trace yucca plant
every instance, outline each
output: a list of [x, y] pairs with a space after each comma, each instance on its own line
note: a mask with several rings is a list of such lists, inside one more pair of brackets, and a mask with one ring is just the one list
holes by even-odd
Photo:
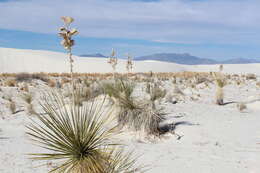
[[116, 56], [116, 52], [113, 48], [112, 51], [108, 61], [108, 63], [112, 66], [113, 70], [113, 76], [115, 80], [115, 78], [116, 66], [118, 62], [118, 60]]
[[75, 41], [71, 38], [74, 36], [79, 33], [78, 32], [76, 29], [70, 29], [70, 24], [75, 20], [71, 17], [67, 16], [65, 16], [61, 17], [61, 18], [64, 23], [64, 26], [60, 28], [59, 36], [63, 38], [63, 41], [62, 39], [61, 44], [67, 52], [69, 57], [70, 67], [70, 73], [72, 82], [73, 84], [73, 63], [74, 61], [72, 57], [72, 47], [75, 45]]
[[107, 124], [110, 118], [111, 111], [104, 111], [103, 107], [104, 101], [101, 103], [96, 101], [80, 106], [75, 104], [73, 100], [67, 100], [61, 95], [53, 92], [44, 96], [41, 105], [45, 115], [37, 115], [39, 121], [34, 121], [26, 128], [28, 129], [27, 133], [34, 142], [43, 148], [47, 149], [49, 152], [29, 154], [33, 159], [38, 160], [60, 161], [57, 167], [53, 168], [50, 172], [68, 173], [126, 173], [138, 172], [140, 168], [135, 168], [135, 159], [131, 159], [131, 154], [126, 154], [118, 147], [118, 144], [112, 141], [114, 128]]
[[216, 73], [214, 74], [216, 83], [216, 104], [221, 105], [225, 104], [224, 103], [224, 93], [223, 89], [226, 84], [226, 80], [222, 74], [223, 73], [218, 72], [220, 73]]
[[134, 90], [135, 84], [133, 83], [121, 80], [117, 80], [114, 85], [108, 85], [104, 92], [115, 99], [115, 105], [119, 110], [117, 117], [117, 121], [118, 123], [117, 127], [121, 128], [125, 127], [131, 130], [138, 131], [143, 131], [147, 133], [149, 135], [156, 135], [154, 136], [160, 135], [159, 123], [165, 119], [163, 114], [161, 110], [155, 108], [151, 102], [142, 100], [137, 100], [134, 96], [133, 98], [132, 94]]
[[126, 69], [129, 74], [132, 70], [133, 68], [133, 63], [132, 58], [133, 60], [132, 56], [129, 55], [131, 54], [127, 54], [127, 58]]

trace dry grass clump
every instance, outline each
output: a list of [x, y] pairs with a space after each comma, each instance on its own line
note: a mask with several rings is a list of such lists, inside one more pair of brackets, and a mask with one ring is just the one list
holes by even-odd
[[114, 128], [107, 128], [109, 123], [110, 111], [103, 112], [103, 103], [105, 102], [99, 103], [94, 101], [87, 105], [79, 106], [70, 99], [67, 105], [64, 97], [56, 93], [50, 93], [44, 97], [41, 105], [45, 114], [46, 115], [37, 115], [38, 119], [41, 123], [35, 122], [27, 126], [28, 130], [27, 134], [31, 137], [31, 139], [45, 149], [49, 150], [49, 152], [43, 153], [37, 153], [31, 154], [32, 159], [38, 160], [61, 161], [59, 165], [51, 170], [51, 172], [87, 173], [115, 173], [126, 172], [133, 173], [141, 170], [135, 166], [137, 161], [131, 158], [131, 154], [124, 154], [123, 150], [116, 147], [118, 144], [112, 141]]
[[258, 87], [260, 87], [260, 82], [257, 82], [256, 85]]
[[52, 79], [48, 80], [48, 86], [52, 88], [56, 87], [56, 81], [54, 80], [50, 80]]
[[246, 108], [247, 110], [247, 107], [245, 103], [239, 103], [238, 102], [237, 107], [240, 112], [243, 112]]
[[246, 76], [246, 80], [256, 80], [257, 78], [258, 77], [254, 74], [247, 74]]
[[157, 100], [159, 100], [165, 97], [166, 93], [166, 90], [159, 87], [160, 86], [156, 83], [147, 83], [146, 86], [146, 92], [150, 95], [150, 99], [153, 103]]
[[11, 99], [8, 105], [9, 109], [13, 115], [14, 114], [18, 111], [17, 110], [16, 103]]
[[23, 83], [20, 87], [19, 85], [19, 89], [20, 91], [29, 92], [29, 88], [27, 83]]
[[32, 80], [32, 75], [28, 73], [20, 73], [16, 74], [15, 80], [19, 82], [23, 82], [26, 81], [27, 82]]
[[16, 104], [11, 95], [3, 95], [2, 98], [8, 101], [7, 106], [11, 113], [14, 114], [18, 112], [17, 109], [17, 108]]
[[29, 92], [25, 93], [23, 93], [22, 96], [22, 98], [27, 105], [26, 107], [27, 109], [27, 113], [30, 115], [36, 115], [37, 113], [35, 110], [32, 101], [33, 103], [33, 94]]
[[145, 101], [143, 100], [139, 101], [135, 98], [132, 95], [135, 85], [134, 83], [128, 82], [122, 80], [118, 80], [113, 84], [115, 85], [107, 85], [105, 89], [105, 92], [110, 96], [114, 98], [115, 100], [116, 105], [119, 110], [119, 112], [117, 116], [118, 125], [119, 129], [125, 127], [131, 130], [138, 131], [142, 131], [149, 135], [153, 135], [157, 136], [161, 134], [159, 127], [159, 123], [165, 119], [163, 113], [152, 105], [151, 102]]
[[16, 80], [12, 79], [8, 79], [5, 81], [5, 85], [9, 87], [16, 87], [17, 85], [17, 84]]
[[49, 80], [48, 74], [41, 72], [39, 73], [32, 73], [32, 78], [38, 80], [40, 80], [47, 83]]

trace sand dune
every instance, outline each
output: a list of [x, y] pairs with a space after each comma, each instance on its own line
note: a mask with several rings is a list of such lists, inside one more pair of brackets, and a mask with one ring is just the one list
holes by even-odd
[[[0, 48], [0, 73], [6, 73], [29, 72], [68, 72], [69, 66], [66, 54], [62, 53], [48, 51], [34, 50], [17, 49], [9, 48]], [[218, 70], [218, 65], [183, 65], [179, 64], [156, 61], [135, 61], [133, 72], [147, 72], [151, 71], [156, 72], [168, 72], [191, 71], [201, 71], [205, 72]], [[111, 72], [112, 70], [111, 66], [107, 63], [107, 59], [103, 58], [85, 58], [74, 56], [75, 61], [74, 66], [75, 72]], [[260, 74], [260, 64], [231, 64], [223, 66], [226, 73], [251, 73]], [[117, 72], [126, 72], [126, 60], [119, 60], [117, 68]]]

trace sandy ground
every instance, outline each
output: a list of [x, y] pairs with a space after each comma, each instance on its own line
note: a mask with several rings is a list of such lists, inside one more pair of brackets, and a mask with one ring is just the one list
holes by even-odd
[[[152, 141], [140, 139], [138, 136], [125, 132], [119, 138], [129, 151], [133, 150], [136, 155], [141, 155], [137, 162], [143, 165], [147, 165], [151, 168], [147, 173], [155, 173], [159, 172], [166, 173], [176, 172], [187, 173], [193, 172], [208, 173], [217, 173], [221, 172], [226, 173], [256, 173], [260, 172], [260, 143], [260, 128], [259, 124], [260, 120], [260, 106], [259, 102], [248, 103], [248, 109], [240, 113], [234, 104], [228, 104], [224, 106], [218, 106], [214, 104], [214, 86], [209, 86], [212, 88], [202, 89], [195, 91], [201, 95], [197, 100], [187, 99], [179, 103], [175, 104], [167, 102], [162, 102], [169, 121], [180, 122], [187, 122], [176, 127], [176, 134], [183, 136], [178, 141], [177, 136], [168, 133], [159, 140]], [[29, 160], [26, 154], [34, 152], [39, 152], [42, 150], [31, 143], [25, 133], [26, 129], [25, 127], [30, 121], [30, 117], [26, 112], [22, 112], [12, 115], [7, 109], [2, 98], [0, 108], [1, 112], [0, 127], [0, 156], [0, 173], [44, 173], [52, 166], [35, 167], [40, 164]], [[233, 101], [247, 101], [249, 96], [258, 97], [255, 93], [260, 91], [251, 83], [247, 83], [246, 85], [238, 87], [229, 84], [225, 89], [226, 96], [225, 97], [226, 102]], [[191, 92], [186, 89], [186, 97], [189, 98]], [[20, 99], [17, 99], [18, 104]]]
[[[209, 88], [199, 89], [182, 89], [187, 98], [176, 104], [164, 101], [162, 103], [167, 113], [168, 121], [181, 122], [187, 122], [176, 127], [176, 133], [182, 136], [179, 140], [172, 134], [167, 134], [159, 140], [151, 141], [141, 140], [135, 135], [125, 132], [119, 138], [123, 143], [127, 145], [126, 149], [140, 156], [138, 163], [150, 166], [148, 173], [208, 173], [260, 173], [260, 139], [260, 101], [251, 101], [260, 98], [259, 87], [255, 86], [256, 81], [247, 81], [246, 84], [239, 85], [230, 84], [225, 87], [225, 101], [246, 101], [248, 109], [242, 112], [237, 109], [236, 104], [228, 104], [224, 106], [219, 106], [214, 104], [214, 99], [215, 87], [212, 83]], [[43, 149], [34, 146], [25, 134], [26, 130], [25, 126], [30, 122], [30, 117], [27, 113], [23, 111], [13, 115], [7, 108], [6, 102], [2, 97], [4, 93], [17, 93], [16, 88], [1, 88], [0, 97], [0, 173], [46, 173], [51, 167], [51, 165], [40, 167], [36, 167], [40, 164], [30, 160], [26, 154], [35, 152], [39, 152]], [[243, 71], [250, 72], [260, 72], [259, 64], [251, 65], [229, 65], [230, 69], [224, 68], [231, 72], [235, 71], [239, 74]], [[162, 68], [163, 62], [159, 67], [151, 63], [148, 66], [140, 65], [145, 62], [140, 62], [136, 67], [145, 69], [149, 72], [149, 68]], [[169, 67], [170, 63], [166, 63], [167, 68], [180, 67], [179, 71], [186, 66], [173, 64]], [[5, 65], [1, 67], [2, 72], [6, 70], [13, 70], [14, 66]], [[189, 98], [195, 94], [201, 94], [197, 99], [193, 100]], [[206, 70], [213, 68], [213, 66], [203, 66], [199, 69]], [[18, 104], [23, 105], [21, 100], [18, 96], [14, 99]], [[37, 69], [24, 65], [23, 68], [33, 70]], [[10, 50], [1, 48], [0, 53]], [[189, 66], [195, 71], [198, 66]], [[35, 57], [40, 56], [36, 53], [42, 52], [36, 50]], [[93, 59], [93, 63], [97, 63], [97, 59]], [[57, 53], [57, 59], [62, 54]], [[6, 64], [8, 56], [5, 56], [5, 62]], [[20, 66], [16, 65], [17, 69], [21, 70]]]
[[[63, 53], [53, 52], [48, 51], [30, 50], [7, 48], [0, 48], [0, 73], [35, 72], [69, 72], [69, 66], [68, 62], [67, 55]], [[219, 65], [183, 65], [172, 63], [163, 62], [157, 61], [135, 61], [133, 67], [133, 72], [167, 72], [190, 71], [218, 71]], [[74, 71], [77, 72], [112, 72], [112, 67], [107, 63], [108, 59], [102, 58], [85, 58], [74, 56]], [[234, 73], [238, 74], [249, 73], [260, 74], [260, 64], [242, 64], [236, 65], [231, 64], [227, 65], [224, 65], [225, 73]], [[126, 72], [126, 60], [119, 59], [116, 72]]]

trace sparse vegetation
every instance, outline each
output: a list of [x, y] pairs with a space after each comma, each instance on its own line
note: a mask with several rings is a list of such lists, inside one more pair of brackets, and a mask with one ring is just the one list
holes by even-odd
[[[27, 134], [31, 137], [31, 139], [52, 152], [50, 153], [39, 153], [31, 154], [32, 158], [38, 160], [49, 160], [53, 161], [62, 159], [63, 163], [54, 168], [52, 172], [56, 171], [59, 172], [83, 173], [87, 172], [100, 173], [109, 172], [107, 173], [128, 172], [135, 172], [139, 169], [134, 167], [136, 162], [130, 158], [130, 154], [124, 154], [122, 150], [116, 147], [117, 144], [112, 141], [113, 127], [108, 129], [107, 129], [105, 125], [108, 121], [110, 114], [107, 110], [104, 115], [100, 113], [103, 112], [103, 103], [98, 103], [93, 101], [90, 105], [86, 105], [80, 106], [76, 104], [71, 100], [66, 104], [64, 97], [52, 92], [44, 97], [41, 105], [46, 115], [42, 116], [37, 116], [41, 124], [35, 122], [29, 125]], [[55, 111], [58, 107], [59, 111]]]

